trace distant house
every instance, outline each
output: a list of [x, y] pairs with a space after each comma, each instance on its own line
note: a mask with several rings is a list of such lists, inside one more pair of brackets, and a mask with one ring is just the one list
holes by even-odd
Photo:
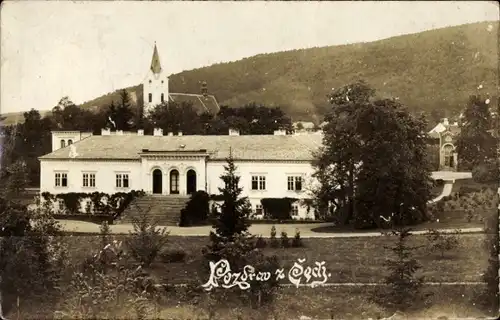
[[439, 170], [448, 171], [456, 171], [458, 162], [458, 153], [456, 147], [457, 138], [461, 130], [458, 122], [450, 123], [448, 119], [444, 118], [441, 122], [436, 125], [433, 129], [428, 132], [428, 134], [433, 141], [439, 146]]
[[169, 101], [181, 103], [186, 102], [192, 104], [192, 105], [196, 112], [200, 114], [206, 112], [213, 114], [219, 113], [220, 107], [215, 97], [215, 96], [208, 94], [207, 84], [203, 81], [200, 94], [190, 93], [175, 93], [169, 92], [169, 76], [162, 68], [160, 62], [158, 50], [156, 44], [155, 45], [150, 68], [142, 84], [142, 96], [144, 108], [146, 113], [152, 110], [157, 105]]

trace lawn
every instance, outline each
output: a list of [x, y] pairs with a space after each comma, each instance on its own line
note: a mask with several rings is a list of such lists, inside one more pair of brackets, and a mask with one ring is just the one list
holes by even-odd
[[[344, 320], [373, 319], [380, 319], [384, 317], [390, 317], [392, 313], [385, 310], [371, 300], [374, 294], [374, 287], [324, 287], [322, 288], [289, 288], [281, 289], [272, 305], [254, 309], [242, 305], [236, 301], [225, 301], [217, 305], [213, 319], [228, 320], [272, 320], [299, 319], [302, 315], [316, 319], [340, 319]], [[431, 319], [464, 318], [482, 319], [496, 314], [494, 310], [489, 310], [481, 299], [485, 287], [479, 286], [459, 286], [442, 287], [430, 286], [423, 287], [424, 292], [431, 294], [422, 304], [424, 308], [420, 310], [408, 310], [403, 314], [408, 317], [403, 319]], [[157, 315], [145, 318], [147, 319], [192, 320], [208, 320], [208, 303], [204, 297], [195, 304], [176, 301], [173, 297], [157, 306]], [[24, 309], [20, 315], [20, 319], [52, 319], [53, 311], [48, 305], [38, 306], [31, 305]], [[123, 305], [119, 305], [113, 309], [114, 319], [123, 319], [131, 317], [130, 310]]]
[[[264, 254], [277, 256], [286, 272], [298, 259], [306, 258], [305, 266], [312, 265], [316, 262], [325, 261], [326, 267], [331, 276], [328, 283], [367, 282], [382, 282], [385, 275], [384, 263], [391, 252], [383, 247], [390, 246], [395, 242], [395, 237], [381, 237], [325, 238], [315, 238], [303, 239], [304, 248], [267, 248], [263, 249]], [[459, 237], [459, 247], [446, 254], [443, 259], [438, 253], [432, 255], [427, 248], [426, 237], [421, 235], [411, 236], [411, 245], [421, 246], [416, 252], [417, 259], [422, 263], [422, 274], [428, 281], [435, 282], [475, 282], [482, 281], [481, 276], [487, 266], [487, 253], [484, 247], [485, 234], [463, 234]], [[171, 236], [166, 250], [184, 250], [187, 255], [184, 262], [164, 263], [159, 260], [151, 266], [152, 273], [157, 279], [167, 283], [187, 283], [197, 279], [201, 282], [208, 280], [200, 271], [200, 264], [204, 263], [201, 258], [201, 250], [208, 242], [208, 237], [189, 237]], [[70, 259], [77, 263], [100, 248], [100, 240], [98, 236], [71, 236], [67, 238], [70, 249]], [[117, 234], [116, 239], [120, 240], [124, 237]]]
[[[266, 248], [262, 251], [267, 255], [277, 255], [286, 271], [300, 258], [307, 258], [305, 265], [311, 265], [318, 261], [325, 261], [327, 270], [331, 275], [328, 283], [346, 284], [342, 286], [307, 288], [284, 287], [280, 289], [275, 302], [271, 306], [256, 310], [232, 300], [217, 304], [215, 319], [228, 320], [238, 319], [238, 314], [243, 314], [242, 320], [254, 320], [268, 319], [272, 315], [276, 315], [278, 319], [298, 319], [301, 315], [323, 319], [362, 319], [391, 316], [388, 312], [372, 301], [373, 291], [381, 286], [352, 286], [347, 284], [353, 282], [359, 284], [383, 281], [386, 274], [384, 263], [392, 253], [383, 247], [393, 245], [396, 237], [382, 236], [376, 237], [330, 238], [313, 238], [303, 239], [305, 248]], [[482, 275], [487, 267], [488, 255], [485, 246], [486, 234], [459, 234], [459, 246], [442, 257], [429, 251], [426, 245], [426, 237], [421, 235], [412, 235], [409, 240], [412, 245], [421, 246], [416, 252], [416, 257], [422, 265], [421, 273], [427, 282], [483, 282]], [[424, 285], [424, 291], [434, 293], [425, 303], [419, 305], [419, 309], [406, 312], [413, 318], [446, 316], [450, 317], [457, 316], [477, 318], [492, 314], [491, 304], [486, 305], [483, 293], [486, 286], [482, 283], [462, 285]], [[208, 243], [208, 237], [192, 237], [170, 236], [166, 250], [184, 250], [187, 255], [184, 262], [166, 263], [159, 258], [148, 271], [158, 282], [166, 284], [196, 283], [201, 284], [208, 279], [200, 270], [201, 263], [205, 263], [201, 258], [200, 250]], [[207, 319], [207, 295], [203, 294], [197, 301], [185, 300], [182, 292], [183, 288], [176, 288], [163, 296], [157, 306], [158, 318], [165, 319]], [[97, 235], [92, 236], [69, 236], [63, 237], [69, 247], [69, 260], [73, 266], [81, 265], [82, 261], [101, 248], [101, 238]], [[30, 303], [23, 307], [20, 319], [34, 319], [47, 318], [57, 307], [48, 303], [42, 306]], [[122, 318], [127, 312], [121, 305], [116, 308], [113, 318]], [[124, 240], [125, 235], [114, 235], [111, 239], [119, 241]]]

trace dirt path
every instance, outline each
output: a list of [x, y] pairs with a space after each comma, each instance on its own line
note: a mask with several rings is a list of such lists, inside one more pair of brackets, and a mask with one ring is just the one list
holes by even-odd
[[[278, 238], [283, 230], [287, 233], [289, 237], [294, 237], [296, 230], [300, 231], [301, 238], [336, 238], [359, 237], [371, 237], [382, 236], [381, 232], [316, 232], [312, 230], [317, 228], [331, 226], [331, 223], [314, 223], [310, 224], [285, 224], [275, 225]], [[100, 226], [96, 224], [86, 222], [67, 220], [59, 220], [64, 231], [88, 234], [98, 234]], [[213, 230], [211, 226], [189, 227], [168, 226], [167, 229], [172, 236], [207, 236]], [[261, 235], [266, 238], [270, 236], [271, 229], [273, 225], [263, 224], [254, 224], [249, 229], [250, 233], [256, 235]], [[133, 231], [133, 226], [129, 224], [121, 224], [117, 225], [110, 226], [112, 234], [127, 234]], [[475, 228], [466, 228], [460, 229], [464, 233], [478, 233], [483, 232], [482, 228], [477, 227]], [[456, 232], [456, 229], [438, 229], [445, 233], [451, 233]], [[414, 231], [413, 234], [424, 234], [428, 231], [422, 230], [420, 231]]]

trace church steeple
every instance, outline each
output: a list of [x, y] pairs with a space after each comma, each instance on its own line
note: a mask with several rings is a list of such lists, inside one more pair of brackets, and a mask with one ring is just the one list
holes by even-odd
[[161, 66], [158, 52], [156, 44], [156, 41], [155, 43], [154, 50], [151, 63], [151, 68], [150, 66], [151, 71], [155, 74], [157, 74], [161, 73], [162, 69]]

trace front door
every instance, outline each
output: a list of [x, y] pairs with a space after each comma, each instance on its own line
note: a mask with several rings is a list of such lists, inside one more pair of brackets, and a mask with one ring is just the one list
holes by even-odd
[[179, 194], [179, 172], [175, 169], [170, 172], [170, 194]]
[[187, 172], [186, 179], [186, 186], [187, 194], [191, 194], [195, 192], [196, 192], [197, 186], [197, 176], [195, 171], [194, 170], [190, 170]]
[[152, 185], [153, 194], [162, 194], [162, 171], [159, 169], [155, 169], [153, 172], [153, 187]]

